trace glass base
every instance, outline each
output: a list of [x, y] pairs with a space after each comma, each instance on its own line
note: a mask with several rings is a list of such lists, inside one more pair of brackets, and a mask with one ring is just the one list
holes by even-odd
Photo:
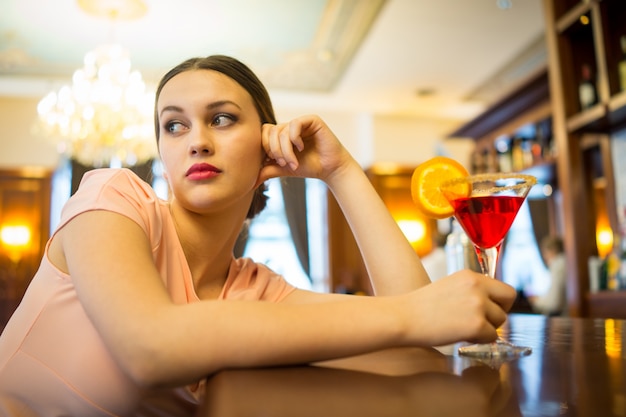
[[482, 359], [513, 359], [525, 356], [530, 355], [533, 350], [529, 347], [518, 346], [500, 339], [490, 344], [477, 344], [459, 347], [459, 355]]

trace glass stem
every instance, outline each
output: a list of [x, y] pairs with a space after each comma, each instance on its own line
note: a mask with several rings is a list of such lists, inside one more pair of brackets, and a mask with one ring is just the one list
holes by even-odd
[[501, 246], [501, 244], [491, 248], [482, 248], [475, 245], [475, 252], [476, 252], [479, 264], [483, 273], [484, 274], [492, 278], [495, 278], [497, 263]]

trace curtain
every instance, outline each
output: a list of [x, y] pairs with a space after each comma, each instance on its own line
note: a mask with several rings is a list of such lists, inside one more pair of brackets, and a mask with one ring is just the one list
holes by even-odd
[[91, 170], [95, 168], [93, 167], [87, 166], [80, 163], [73, 159], [71, 159], [71, 196], [76, 192], [84, 174]]
[[310, 275], [309, 258], [309, 243], [307, 225], [306, 182], [304, 178], [288, 177], [283, 177], [280, 180], [286, 216], [297, 255], [301, 265], [306, 275], [311, 279]]
[[[543, 198], [544, 199], [531, 199], [527, 200], [529, 207], [530, 214], [535, 240], [539, 250], [541, 242], [544, 238], [550, 234], [550, 221], [549, 208], [547, 199]], [[542, 258], [545, 264], [545, 259]]]

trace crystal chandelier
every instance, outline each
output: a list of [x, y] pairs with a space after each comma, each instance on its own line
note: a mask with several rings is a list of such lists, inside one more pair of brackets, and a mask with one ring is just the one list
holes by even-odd
[[[155, 157], [157, 153], [154, 134], [153, 117], [154, 93], [148, 90], [139, 71], [132, 70], [128, 51], [120, 45], [112, 43], [100, 46], [86, 54], [83, 67], [75, 71], [71, 85], [64, 85], [57, 91], [52, 91], [39, 102], [37, 110], [45, 134], [56, 141], [59, 152], [87, 166], [99, 167], [115, 165], [130, 166], [143, 163]], [[102, 5], [103, 1], [98, 1], [98, 12], [108, 13], [109, 17], [119, 15], [119, 1], [114, 2], [115, 9], [108, 9]], [[94, 11], [84, 7], [84, 0], [79, 2], [86, 11]]]

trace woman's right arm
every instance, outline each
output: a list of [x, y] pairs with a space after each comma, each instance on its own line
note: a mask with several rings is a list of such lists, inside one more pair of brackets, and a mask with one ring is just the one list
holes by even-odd
[[513, 298], [505, 285], [481, 276], [468, 274], [404, 295], [389, 297], [354, 297], [296, 291], [284, 303], [229, 301], [203, 301], [179, 306], [172, 302], [154, 265], [148, 239], [138, 225], [124, 216], [106, 211], [91, 211], [76, 216], [55, 237], [61, 245], [68, 270], [75, 284], [79, 300], [114, 358], [123, 370], [142, 386], [178, 385], [192, 382], [223, 368], [265, 366], [311, 362], [352, 355], [388, 347], [408, 345], [421, 346], [445, 344], [460, 340], [488, 341], [495, 339], [495, 330], [506, 318], [505, 312]]

